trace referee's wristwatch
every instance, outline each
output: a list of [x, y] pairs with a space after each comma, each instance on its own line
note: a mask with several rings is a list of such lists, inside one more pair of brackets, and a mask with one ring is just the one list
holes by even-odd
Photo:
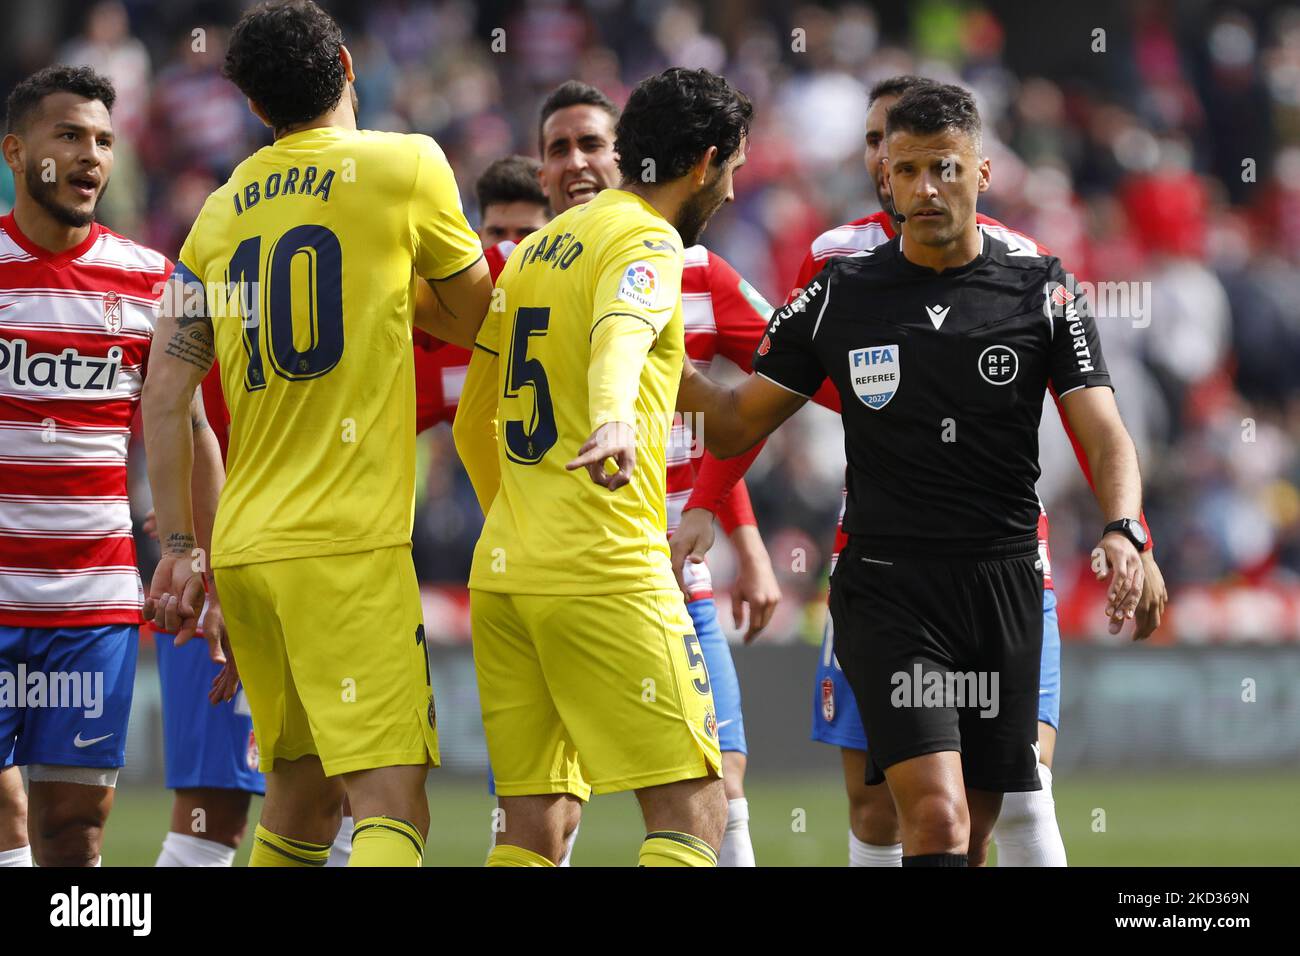
[[1132, 518], [1124, 518], [1112, 522], [1106, 525], [1103, 531], [1103, 537], [1107, 534], [1118, 532], [1126, 537], [1132, 542], [1139, 553], [1143, 551], [1148, 541], [1148, 536], [1140, 521]]

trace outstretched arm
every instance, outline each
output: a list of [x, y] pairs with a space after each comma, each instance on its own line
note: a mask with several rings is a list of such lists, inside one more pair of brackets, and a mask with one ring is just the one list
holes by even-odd
[[729, 458], [743, 453], [769, 435], [808, 401], [808, 397], [785, 388], [757, 374], [750, 375], [733, 387], [722, 386], [700, 373], [688, 361], [684, 363], [676, 406], [679, 411], [693, 413], [706, 448], [718, 458]]

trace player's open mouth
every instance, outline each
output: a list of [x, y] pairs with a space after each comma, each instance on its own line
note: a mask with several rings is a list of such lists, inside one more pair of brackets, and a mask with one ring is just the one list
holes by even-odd
[[930, 208], [925, 208], [917, 211], [911, 214], [910, 218], [941, 218], [944, 214], [942, 210]]
[[595, 196], [599, 190], [596, 184], [590, 181], [580, 181], [571, 184], [568, 188], [567, 193], [570, 199], [589, 199]]
[[84, 198], [94, 198], [99, 188], [99, 181], [94, 177], [82, 175], [75, 175], [68, 178], [68, 182], [72, 189]]

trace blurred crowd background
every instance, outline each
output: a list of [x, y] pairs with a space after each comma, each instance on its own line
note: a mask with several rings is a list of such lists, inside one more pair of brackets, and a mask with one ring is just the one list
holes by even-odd
[[[489, 162], [511, 152], [537, 155], [537, 106], [552, 87], [571, 76], [592, 82], [620, 103], [637, 80], [672, 64], [722, 71], [755, 101], [749, 162], [736, 181], [736, 199], [710, 225], [703, 239], [775, 304], [783, 300], [810, 242], [823, 230], [877, 210], [861, 157], [867, 91], [875, 80], [907, 71], [967, 85], [979, 95], [994, 176], [980, 210], [1041, 241], [1084, 282], [1123, 283], [1125, 302], [1098, 302], [1104, 347], [1124, 415], [1143, 458], [1147, 515], [1175, 605], [1164, 638], [1300, 638], [1300, 114], [1300, 6], [1254, 2], [1094, 2], [1069, 5], [945, 0], [814, 5], [766, 0], [633, 0], [469, 2], [458, 0], [323, 0], [342, 25], [357, 66], [361, 126], [434, 135], [451, 159], [473, 224], [472, 183]], [[174, 256], [203, 200], [242, 158], [270, 140], [234, 86], [220, 76], [225, 38], [244, 5], [234, 0], [81, 3], [68, 0], [6, 2], [0, 42], [0, 89], [49, 62], [90, 63], [116, 81], [117, 166], [100, 218], [114, 229]], [[844, 467], [838, 420], [811, 408], [773, 438], [750, 473], [750, 493], [786, 599], [772, 639], [820, 639], [826, 568]], [[447, 428], [423, 435], [415, 535], [417, 565], [434, 607], [456, 610], [480, 519]], [[1051, 409], [1044, 413], [1042, 495], [1051, 516], [1053, 557], [1068, 637], [1092, 636], [1102, 614], [1070, 612], [1087, 595], [1088, 555], [1100, 532], [1100, 515]], [[714, 551], [714, 575], [724, 593], [734, 571], [724, 542]], [[12, 183], [0, 177], [0, 212], [12, 201]], [[1243, 592], [1268, 599], [1234, 601]]]

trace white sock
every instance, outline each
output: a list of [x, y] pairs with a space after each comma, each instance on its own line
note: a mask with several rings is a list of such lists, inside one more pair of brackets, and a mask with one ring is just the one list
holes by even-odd
[[1042, 787], [1040, 791], [1005, 793], [1000, 815], [993, 833], [998, 852], [998, 866], [1027, 867], [1067, 866], [1066, 855], [1056, 818], [1052, 793], [1052, 773], [1049, 767], [1040, 763], [1038, 768]]
[[332, 844], [326, 864], [327, 867], [343, 867], [348, 865], [352, 851], [352, 838], [355, 822], [353, 816], [343, 816], [338, 834]]
[[235, 849], [217, 842], [200, 838], [192, 835], [170, 832], [164, 838], [162, 850], [155, 864], [156, 867], [232, 867], [236, 852]]
[[557, 866], [562, 867], [571, 867], [571, 859], [577, 836], [580, 824], [570, 833], [566, 843], [565, 851]]
[[849, 834], [849, 867], [902, 867], [903, 848], [901, 843], [886, 846], [869, 844], [858, 839], [850, 829]]
[[11, 867], [30, 867], [34, 865], [30, 846], [24, 846], [0, 852], [0, 868]]
[[756, 863], [749, 828], [749, 815], [747, 799], [742, 797], [728, 800], [728, 815], [723, 839], [718, 858], [718, 867], [754, 867]]

